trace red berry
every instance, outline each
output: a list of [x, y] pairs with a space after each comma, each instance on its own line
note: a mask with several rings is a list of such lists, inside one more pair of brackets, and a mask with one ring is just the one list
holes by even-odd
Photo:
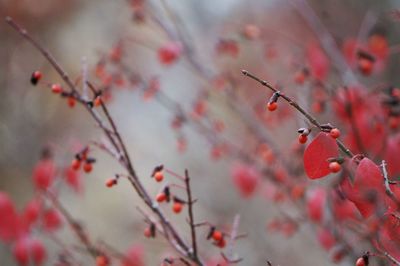
[[332, 162], [329, 164], [329, 168], [332, 173], [336, 173], [340, 171], [341, 169], [341, 165], [337, 162]]
[[76, 171], [79, 170], [79, 169], [81, 165], [81, 160], [77, 159], [74, 159], [71, 164], [71, 168]]
[[221, 232], [217, 230], [215, 230], [212, 235], [212, 237], [215, 241], [219, 242], [223, 239], [223, 235], [222, 232]]
[[216, 245], [220, 248], [224, 248], [226, 244], [226, 242], [224, 238], [221, 239], [221, 240], [216, 243]]
[[96, 266], [105, 266], [109, 265], [109, 260], [106, 256], [102, 255], [100, 255], [96, 257]]
[[75, 98], [73, 96], [69, 96], [67, 100], [68, 106], [72, 108], [75, 106], [76, 102]]
[[363, 75], [368, 76], [372, 73], [373, 69], [374, 62], [372, 60], [365, 58], [360, 58], [358, 63], [358, 67], [360, 71]]
[[161, 182], [164, 178], [164, 176], [162, 172], [161, 171], [157, 171], [154, 175], [154, 177], [157, 182]]
[[271, 111], [275, 111], [277, 108], [278, 107], [276, 102], [269, 102], [267, 105], [268, 110]]
[[363, 257], [361, 257], [357, 259], [355, 266], [367, 266], [367, 265]]
[[62, 92], [62, 88], [60, 84], [53, 84], [51, 87], [52, 92], [56, 94], [58, 94]]
[[98, 96], [94, 99], [93, 104], [96, 108], [97, 107], [101, 105], [102, 101], [101, 97], [99, 96]]
[[43, 225], [46, 230], [50, 232], [55, 231], [53, 230], [59, 229], [62, 225], [62, 219], [58, 211], [54, 209], [49, 209], [51, 210], [48, 210], [44, 213], [42, 218], [43, 220]]
[[299, 143], [303, 144], [306, 143], [308, 138], [307, 139], [307, 135], [300, 134], [298, 139]]
[[156, 197], [157, 202], [161, 202], [165, 201], [167, 197], [165, 193], [159, 193]]
[[183, 205], [183, 204], [178, 202], [174, 202], [173, 207], [174, 208], [172, 208], [175, 213], [180, 213], [182, 211]]
[[330, 134], [331, 137], [335, 139], [339, 138], [340, 136], [340, 130], [336, 128], [332, 128], [334, 129], [331, 129]]
[[29, 261], [30, 250], [29, 239], [27, 238], [20, 238], [15, 244], [13, 248], [13, 254], [16, 261], [21, 265], [27, 265]]
[[151, 226], [147, 227], [146, 227], [144, 231], [144, 236], [148, 238], [154, 237], [153, 236], [152, 231], [150, 227]]
[[303, 71], [300, 71], [296, 73], [294, 79], [297, 84], [302, 85], [304, 83], [305, 79], [305, 75]]
[[34, 265], [42, 265], [46, 258], [46, 251], [44, 246], [42, 242], [36, 239], [31, 239], [30, 245], [32, 260], [33, 258]]
[[179, 43], [171, 42], [169, 43], [168, 43], [158, 49], [158, 57], [159, 61], [163, 64], [168, 65], [176, 61], [179, 57], [182, 51], [182, 47]]
[[117, 184], [117, 180], [114, 178], [110, 178], [112, 179], [108, 179], [105, 183], [107, 187], [111, 187]]
[[31, 76], [31, 80], [30, 80], [32, 84], [33, 85], [37, 85], [37, 84], [41, 78], [42, 76], [41, 72], [40, 71], [36, 71], [34, 72], [33, 72]]
[[86, 162], [83, 166], [83, 168], [84, 172], [89, 173], [91, 172], [93, 168], [92, 163], [90, 163]]

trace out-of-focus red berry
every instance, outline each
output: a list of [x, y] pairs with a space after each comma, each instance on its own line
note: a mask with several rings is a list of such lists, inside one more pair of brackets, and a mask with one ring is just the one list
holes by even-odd
[[183, 208], [183, 204], [179, 202], [174, 202], [173, 205], [173, 209], [172, 207], [173, 212], [177, 213], [177, 214], [181, 212]]
[[329, 168], [332, 173], [336, 173], [340, 171], [341, 169], [341, 165], [337, 162], [332, 162], [329, 164]]
[[276, 102], [269, 102], [267, 105], [268, 110], [270, 111], [274, 111], [276, 110], [278, 106]]
[[339, 138], [340, 136], [340, 130], [336, 128], [332, 128], [334, 129], [331, 129], [330, 134], [331, 137], [335, 139]]
[[300, 134], [298, 139], [299, 143], [303, 144], [306, 143], [308, 139], [307, 135]]

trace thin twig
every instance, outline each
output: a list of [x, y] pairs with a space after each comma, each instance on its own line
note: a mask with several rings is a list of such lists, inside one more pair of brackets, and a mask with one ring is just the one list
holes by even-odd
[[196, 233], [196, 229], [194, 221], [193, 208], [193, 204], [191, 188], [190, 183], [190, 177], [187, 169], [185, 169], [185, 180], [186, 188], [188, 203], [188, 210], [190, 226], [192, 242], [193, 256], [195, 258], [197, 258], [198, 254], [197, 253], [197, 244]]
[[63, 216], [69, 225], [72, 230], [80, 241], [86, 248], [86, 249], [91, 256], [95, 259], [101, 252], [93, 245], [88, 236], [88, 235], [83, 228], [71, 215], [67, 210], [60, 202], [50, 191], [47, 191], [42, 194], [48, 199], [49, 199], [52, 204]]

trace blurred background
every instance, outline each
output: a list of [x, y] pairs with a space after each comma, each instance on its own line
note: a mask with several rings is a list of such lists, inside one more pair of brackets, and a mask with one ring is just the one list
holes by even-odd
[[[209, 143], [199, 132], [189, 128], [184, 131], [188, 144], [186, 153], [178, 153], [176, 146], [176, 137], [170, 126], [173, 115], [155, 102], [145, 102], [137, 92], [120, 89], [110, 104], [110, 109], [123, 136], [126, 140], [136, 169], [148, 189], [155, 195], [160, 187], [148, 177], [155, 165], [162, 164], [180, 173], [189, 168], [193, 181], [193, 192], [198, 201], [196, 205], [196, 220], [207, 220], [219, 225], [231, 224], [236, 213], [241, 215], [240, 232], [246, 232], [248, 237], [237, 242], [235, 249], [244, 260], [240, 265], [265, 265], [267, 259], [278, 265], [335, 265], [317, 242], [311, 226], [302, 226], [298, 232], [289, 238], [267, 231], [267, 222], [281, 211], [261, 193], [244, 201], [231, 181], [231, 166], [235, 159], [210, 160]], [[41, 69], [47, 82], [61, 82], [59, 77], [40, 54], [5, 23], [0, 24], [0, 190], [9, 194], [20, 210], [34, 194], [31, 178], [32, 170], [44, 146], [51, 146], [59, 164], [68, 164], [76, 147], [95, 139], [101, 139], [101, 132], [94, 125], [82, 107], [71, 109], [60, 99], [44, 88], [31, 86], [28, 79], [34, 70]], [[296, 8], [295, 1], [263, 1], [251, 0], [189, 1], [167, 0], [169, 7], [181, 17], [202, 64], [212, 71], [224, 69], [240, 78], [240, 69], [245, 68], [284, 82], [288, 74], [279, 62], [272, 65], [261, 56], [264, 46], [272, 41], [280, 45], [282, 62], [289, 59], [285, 52], [301, 49], [306, 42], [313, 39], [313, 33]], [[148, 47], [158, 47], [167, 40], [165, 34], [150, 27], [135, 27], [128, 1], [88, 0], [0, 0], [0, 16], [8, 15], [27, 28], [31, 35], [51, 51], [73, 79], [81, 74], [83, 61], [92, 69], [103, 55], [124, 36], [140, 33]], [[82, 176], [83, 193], [77, 194], [67, 187], [61, 189], [61, 202], [88, 230], [93, 239], [106, 241], [122, 252], [135, 243], [143, 246], [147, 265], [157, 265], [168, 250], [162, 239], [148, 240], [143, 237], [144, 220], [134, 207], [141, 204], [126, 181], [112, 189], [105, 189], [104, 181], [122, 169], [109, 157], [95, 150], [97, 162], [91, 174]], [[382, 26], [388, 31], [391, 43], [399, 42], [398, 24], [391, 22], [388, 13], [397, 7], [398, 1], [337, 0], [333, 1], [314, 0], [308, 2], [337, 42], [359, 34], [361, 25]], [[172, 68], [161, 67], [153, 50], [132, 45], [126, 63], [148, 78], [155, 73], [161, 79], [161, 90], [185, 106], [192, 104], [194, 96], [204, 84], [190, 70], [183, 59]], [[232, 32], [239, 31], [247, 23], [257, 24], [268, 37], [255, 44], [249, 42], [242, 44], [239, 58], [214, 61], [214, 47], [220, 36], [234, 37]], [[240, 142], [246, 140], [246, 130], [220, 99], [211, 108], [224, 121], [231, 139]], [[297, 127], [295, 123], [269, 130], [269, 135], [278, 138], [277, 145], [286, 148], [289, 131]], [[10, 246], [0, 243], [0, 265], [15, 265]], [[398, 57], [394, 56], [385, 75], [378, 78], [398, 82]], [[46, 265], [53, 265], [59, 248], [44, 236], [49, 256]], [[218, 256], [219, 251], [210, 247], [205, 238], [206, 232], [200, 232], [200, 249], [203, 245], [208, 257]], [[68, 243], [76, 243], [75, 239], [66, 226], [57, 234]], [[172, 217], [184, 232], [189, 228], [182, 217]], [[156, 15], [162, 14], [162, 5], [157, 1], [150, 1]], [[87, 265], [94, 265], [90, 258], [83, 258]], [[351, 265], [352, 261], [344, 260], [341, 265]], [[92, 71], [88, 77], [95, 79]]]

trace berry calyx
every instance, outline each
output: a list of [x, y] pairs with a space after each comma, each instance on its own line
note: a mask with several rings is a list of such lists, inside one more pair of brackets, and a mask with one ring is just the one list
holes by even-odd
[[83, 166], [83, 168], [84, 172], [89, 173], [92, 171], [93, 167], [92, 163], [86, 162], [85, 163]]
[[273, 110], [274, 112], [277, 108], [278, 107], [276, 102], [269, 102], [267, 105], [268, 110], [272, 112]]
[[154, 177], [157, 182], [161, 182], [164, 178], [164, 176], [162, 172], [163, 171], [157, 171], [154, 175]]
[[160, 203], [165, 201], [167, 199], [167, 195], [164, 193], [159, 193], [156, 197], [157, 202], [161, 202]]
[[42, 75], [40, 71], [36, 71], [32, 73], [31, 78], [30, 80], [32, 85], [37, 85], [37, 84], [42, 77]]
[[212, 237], [215, 241], [219, 242], [223, 239], [223, 235], [222, 232], [218, 231], [219, 230], [214, 230], [213, 235], [212, 233]]
[[336, 139], [340, 137], [340, 130], [336, 128], [332, 128], [334, 129], [331, 129], [330, 133], [329, 133], [332, 138]]
[[177, 214], [181, 212], [183, 208], [183, 204], [179, 202], [175, 202], [174, 201], [173, 206], [172, 208], [173, 212], [177, 213]]
[[334, 161], [330, 163], [329, 164], [329, 168], [332, 173], [336, 173], [340, 171], [341, 170], [341, 166], [338, 162]]
[[106, 183], [106, 186], [110, 188], [111, 187], [117, 184], [117, 179], [113, 178], [106, 180], [105, 185]]
[[63, 90], [60, 84], [53, 84], [51, 87], [52, 92], [56, 94], [58, 94], [62, 92]]
[[298, 138], [299, 143], [302, 144], [306, 143], [308, 139], [307, 135], [300, 134]]

